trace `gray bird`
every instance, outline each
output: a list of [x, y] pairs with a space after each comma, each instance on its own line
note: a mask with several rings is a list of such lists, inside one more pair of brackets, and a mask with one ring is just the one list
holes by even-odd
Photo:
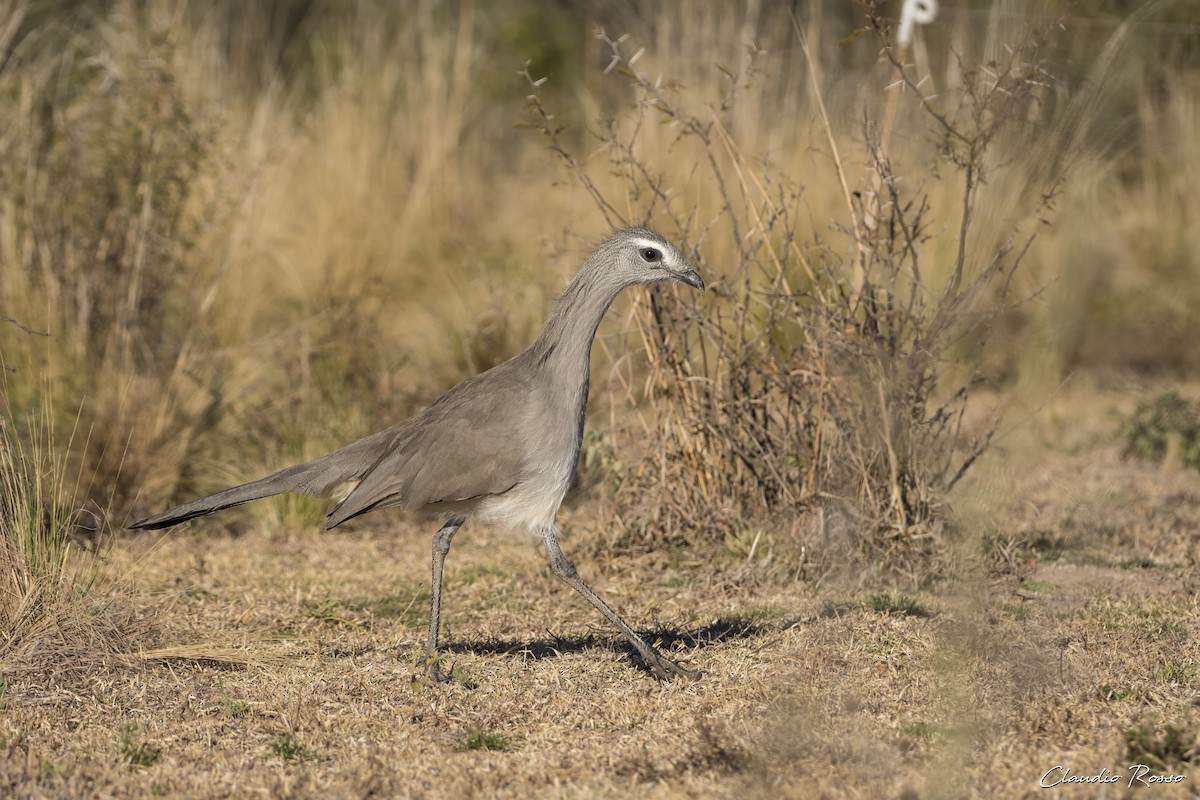
[[160, 529], [257, 499], [292, 492], [332, 498], [338, 502], [327, 517], [327, 530], [368, 512], [391, 507], [426, 513], [444, 521], [433, 540], [431, 610], [426, 653], [422, 660], [426, 675], [438, 682], [448, 680], [438, 666], [438, 639], [443, 564], [455, 532], [468, 520], [513, 528], [525, 527], [541, 536], [552, 570], [616, 625], [652, 670], [664, 678], [699, 674], [679, 666], [644, 640], [580, 578], [574, 566], [561, 552], [555, 518], [575, 470], [581, 447], [588, 394], [590, 350], [600, 321], [619, 292], [630, 286], [672, 280], [703, 290], [705, 284], [681, 252], [656, 233], [642, 228], [618, 231], [598, 246], [557, 300], [537, 340], [524, 352], [458, 385], [415, 416], [318, 459], [182, 505], [131, 524], [132, 529]]

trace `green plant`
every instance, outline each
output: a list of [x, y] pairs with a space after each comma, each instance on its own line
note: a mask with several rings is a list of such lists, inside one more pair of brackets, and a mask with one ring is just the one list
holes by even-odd
[[300, 760], [308, 757], [308, 751], [307, 747], [292, 735], [288, 735], [278, 738], [271, 746], [271, 750], [272, 754], [286, 761]]
[[253, 707], [246, 701], [227, 699], [221, 704], [229, 716], [239, 718], [249, 717], [253, 715]]
[[430, 596], [428, 591], [412, 589], [397, 594], [385, 595], [361, 601], [352, 606], [365, 611], [378, 618], [401, 621], [406, 627], [418, 627], [427, 621]]
[[900, 724], [899, 731], [904, 735], [914, 739], [919, 739], [928, 741], [933, 739], [939, 732], [938, 727], [930, 723], [924, 722], [908, 722]]
[[309, 606], [309, 616], [321, 622], [337, 625], [354, 626], [361, 625], [360, 621], [351, 618], [346, 615], [347, 611], [352, 610], [343, 601], [329, 597], [325, 597], [317, 604]]
[[1200, 671], [1200, 666], [1193, 662], [1175, 662], [1165, 664], [1156, 671], [1154, 676], [1156, 680], [1165, 683], [1174, 683], [1186, 685], [1192, 685]]
[[1106, 701], [1119, 701], [1128, 699], [1135, 696], [1137, 693], [1135, 689], [1127, 687], [1121, 688], [1117, 688], [1109, 684], [1103, 684], [1096, 689], [1098, 697]]
[[1184, 466], [1200, 469], [1200, 403], [1180, 396], [1177, 392], [1171, 391], [1140, 402], [1132, 413], [1121, 420], [1120, 435], [1124, 442], [1122, 453], [1123, 457]]
[[585, 431], [581, 449], [579, 469], [582, 482], [586, 485], [599, 485], [611, 487], [618, 484], [625, 471], [625, 466], [618, 456], [610, 437], [600, 430], [592, 429]]
[[1197, 729], [1194, 725], [1183, 722], [1161, 723], [1153, 718], [1146, 718], [1124, 732], [1128, 760], [1132, 763], [1140, 763], [1159, 771], [1166, 771], [1184, 764], [1194, 763], [1196, 756]]
[[919, 604], [917, 599], [911, 596], [902, 594], [894, 594], [887, 592], [877, 592], [866, 595], [865, 603], [866, 607], [879, 613], [912, 616], [929, 616], [929, 611]]
[[218, 705], [229, 717], [236, 718], [246, 718], [254, 715], [254, 708], [249, 702], [231, 697], [226, 691], [223, 682], [220, 686], [220, 694], [218, 700]]
[[138, 727], [136, 723], [127, 723], [122, 730], [119, 743], [122, 755], [122, 760], [132, 768], [146, 768], [152, 766], [159, 761], [162, 753], [161, 749], [153, 746], [137, 737]]
[[479, 750], [496, 751], [506, 751], [512, 748], [509, 742], [503, 735], [497, 733], [479, 731], [468, 734], [460, 738], [457, 745], [457, 749], [465, 751]]

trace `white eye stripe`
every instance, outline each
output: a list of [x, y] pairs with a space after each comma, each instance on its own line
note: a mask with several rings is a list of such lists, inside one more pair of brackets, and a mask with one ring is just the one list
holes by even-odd
[[665, 255], [665, 251], [663, 245], [659, 242], [652, 240], [638, 237], [633, 240], [639, 250], [649, 248], [656, 250]]

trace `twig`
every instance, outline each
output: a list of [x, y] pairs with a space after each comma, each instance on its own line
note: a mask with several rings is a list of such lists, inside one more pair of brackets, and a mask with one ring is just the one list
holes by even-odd
[[32, 329], [24, 325], [15, 319], [8, 317], [0, 317], [0, 322], [6, 322], [12, 324], [20, 329], [25, 333], [29, 335], [33, 335], [50, 338], [51, 334], [47, 331], [40, 331]]

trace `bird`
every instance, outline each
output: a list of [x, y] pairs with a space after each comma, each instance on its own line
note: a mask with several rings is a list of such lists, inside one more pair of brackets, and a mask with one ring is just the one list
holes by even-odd
[[555, 302], [536, 340], [520, 354], [462, 382], [414, 416], [324, 456], [140, 519], [128, 526], [132, 529], [161, 529], [248, 502], [289, 492], [328, 497], [336, 503], [325, 519], [328, 530], [361, 515], [387, 508], [400, 508], [442, 521], [433, 538], [430, 618], [425, 653], [418, 663], [430, 681], [441, 684], [451, 679], [440, 667], [439, 636], [443, 566], [455, 533], [467, 522], [531, 531], [543, 541], [552, 572], [586, 598], [634, 648], [646, 667], [662, 679], [697, 678], [700, 672], [680, 666], [645, 640], [581, 578], [560, 547], [556, 516], [575, 471], [582, 443], [590, 377], [590, 351], [600, 322], [619, 292], [637, 285], [676, 281], [704, 292], [704, 281], [681, 251], [661, 235], [641, 226], [617, 230], [596, 247]]

